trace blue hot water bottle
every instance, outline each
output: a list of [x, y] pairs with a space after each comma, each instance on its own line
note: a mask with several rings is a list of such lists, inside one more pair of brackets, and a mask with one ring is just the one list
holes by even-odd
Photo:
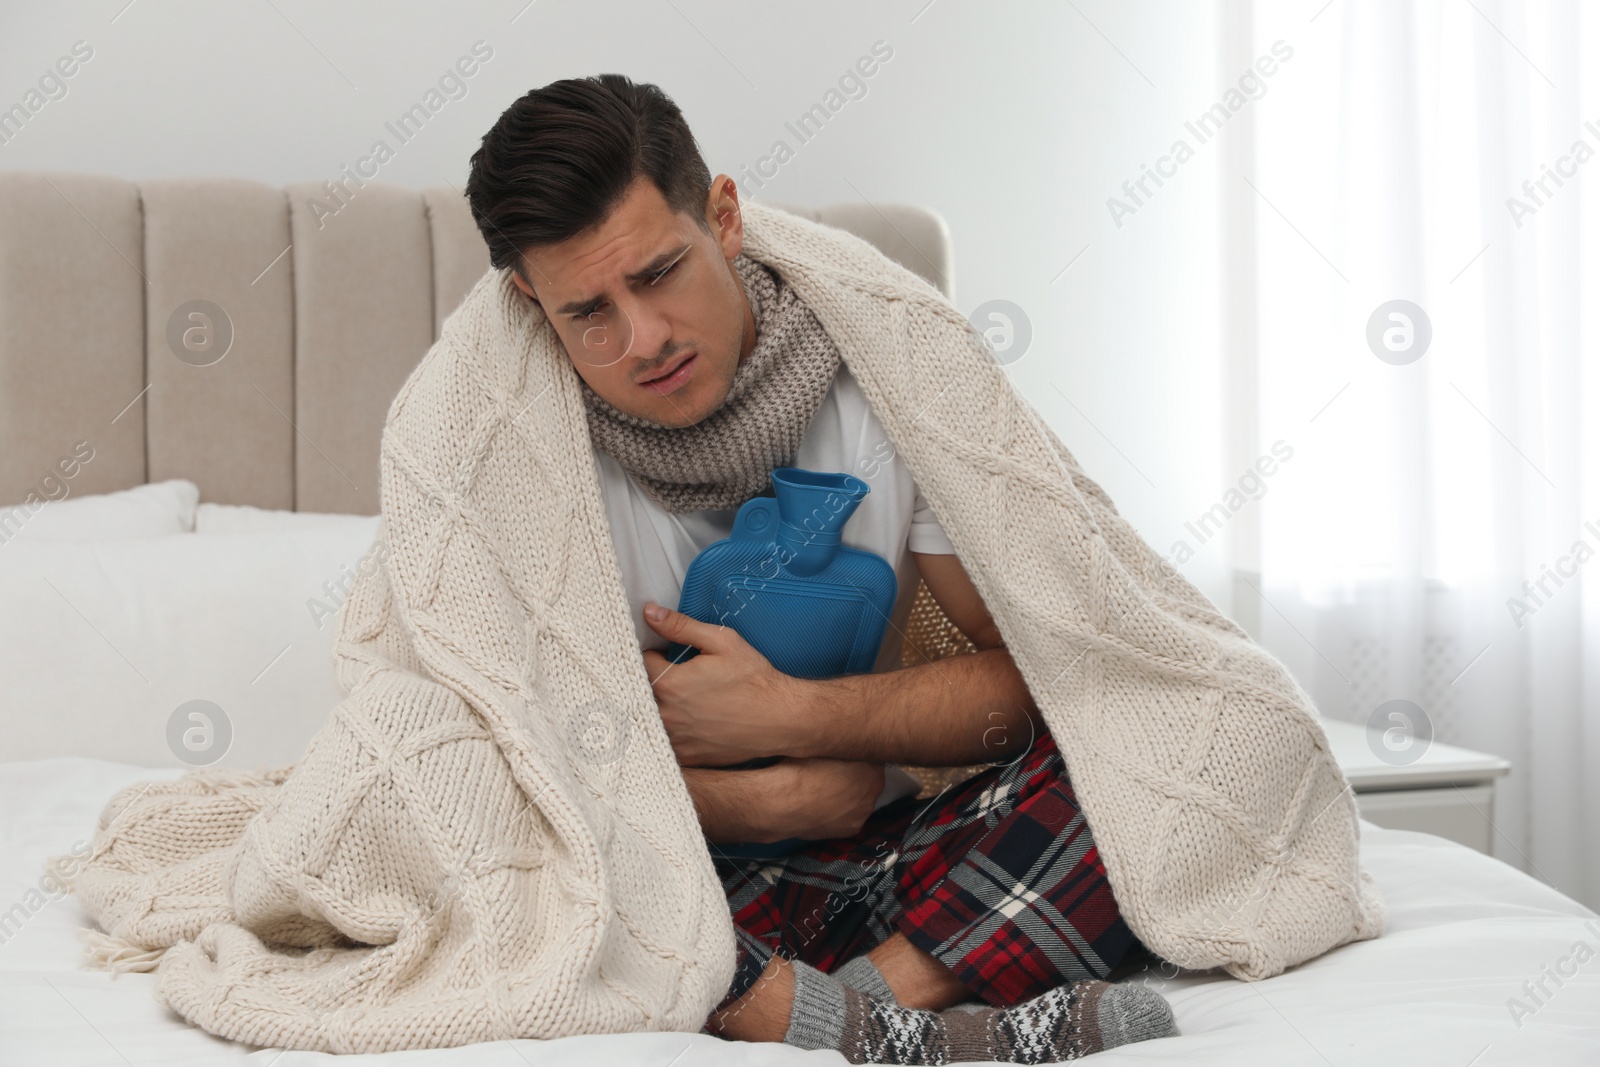
[[[677, 610], [700, 621], [730, 626], [783, 673], [810, 680], [872, 670], [898, 592], [894, 568], [879, 555], [841, 545], [843, 528], [871, 487], [855, 476], [785, 467], [771, 474], [775, 497], [752, 498], [739, 508], [730, 536], [707, 547], [689, 564]], [[762, 858], [790, 853], [805, 843], [794, 839], [774, 844], [718, 846], [725, 855], [738, 858]], [[694, 648], [672, 643], [665, 655], [677, 663], [698, 654]]]

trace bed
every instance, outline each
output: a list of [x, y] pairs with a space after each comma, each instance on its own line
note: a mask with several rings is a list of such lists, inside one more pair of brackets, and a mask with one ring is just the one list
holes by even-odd
[[[258, 767], [292, 763], [334, 702], [329, 616], [374, 542], [378, 434], [388, 401], [488, 259], [455, 189], [408, 190], [369, 182], [330, 216], [312, 208], [324, 189], [213, 178], [137, 183], [81, 174], [0, 174], [0, 505], [49, 500], [0, 519], [0, 1064], [307, 1064], [327, 1057], [233, 1045], [184, 1024], [150, 997], [151, 977], [80, 970], [81, 910], [46, 875], [46, 860], [83, 846], [103, 805], [119, 787], [203, 765]], [[1600, 919], [1574, 901], [1497, 861], [1439, 838], [1363, 825], [1363, 856], [1390, 909], [1385, 937], [1344, 947], [1261, 984], [1146, 968], [1127, 976], [1157, 986], [1173, 1003], [1183, 1036], [1105, 1054], [1102, 1063], [1600, 1064]], [[840, 1062], [829, 1054], [725, 1043], [704, 1035], [660, 1033], [529, 1041], [356, 1059], [428, 1064]], [[907, 205], [861, 204], [806, 212], [858, 233], [949, 293], [950, 239], [937, 214]]]
[[[1582, 906], [1491, 857], [1436, 837], [1363, 824], [1363, 855], [1389, 906], [1389, 931], [1378, 940], [1345, 946], [1278, 977], [1251, 985], [1215, 975], [1171, 975], [1156, 968], [1133, 976], [1161, 988], [1174, 1007], [1182, 1037], [1104, 1052], [1098, 1062], [1257, 1065], [1435, 1064], [1445, 1067], [1600, 1063], [1600, 959], [1589, 960], [1537, 1007], [1521, 987], [1573, 956], [1574, 944], [1600, 945], [1600, 922]], [[87, 1065], [311, 1064], [335, 1060], [319, 1054], [259, 1050], [213, 1038], [166, 1011], [150, 994], [153, 977], [82, 971], [75, 931], [85, 920], [73, 897], [50, 899], [0, 944], [0, 1064], [63, 1067]], [[0, 901], [14, 902], [39, 881], [47, 856], [67, 851], [84, 836], [106, 798], [125, 785], [180, 772], [67, 756], [0, 765]], [[429, 1065], [621, 1064], [842, 1062], [828, 1054], [729, 1043], [704, 1035], [656, 1033], [517, 1042], [382, 1056], [341, 1058], [339, 1062]], [[1533, 1008], [1517, 1025], [1506, 1003], [1516, 996]]]

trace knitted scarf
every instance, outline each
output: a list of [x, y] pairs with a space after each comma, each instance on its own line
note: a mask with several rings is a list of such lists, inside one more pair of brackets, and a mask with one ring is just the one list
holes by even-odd
[[775, 273], [741, 252], [732, 260], [746, 291], [757, 327], [756, 345], [737, 367], [727, 398], [707, 418], [687, 427], [664, 427], [618, 410], [584, 382], [582, 387], [592, 443], [615, 458], [655, 502], [669, 512], [736, 507], [767, 488], [772, 469], [788, 465], [834, 378], [842, 357], [813, 313]]

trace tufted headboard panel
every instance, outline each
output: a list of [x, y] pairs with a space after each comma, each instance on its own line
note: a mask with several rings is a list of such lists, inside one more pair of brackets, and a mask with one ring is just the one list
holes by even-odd
[[[71, 482], [73, 496], [181, 477], [198, 483], [203, 500], [279, 509], [370, 514], [378, 512], [378, 444], [387, 406], [448, 316], [490, 264], [464, 198], [450, 186], [419, 191], [371, 182], [336, 199], [324, 186], [302, 184], [279, 188], [234, 178], [182, 178], [131, 182], [101, 175], [0, 172], [0, 505], [20, 502], [84, 439], [95, 451]], [[937, 213], [906, 205], [843, 204], [817, 209], [777, 206], [859, 234], [951, 296], [949, 233]]]

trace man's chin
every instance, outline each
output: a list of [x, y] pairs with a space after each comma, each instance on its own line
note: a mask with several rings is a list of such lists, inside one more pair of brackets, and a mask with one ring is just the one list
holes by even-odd
[[727, 396], [729, 386], [723, 385], [709, 398], [691, 387], [659, 398], [649, 411], [634, 412], [635, 416], [666, 428], [684, 428], [703, 421], [722, 406]]

